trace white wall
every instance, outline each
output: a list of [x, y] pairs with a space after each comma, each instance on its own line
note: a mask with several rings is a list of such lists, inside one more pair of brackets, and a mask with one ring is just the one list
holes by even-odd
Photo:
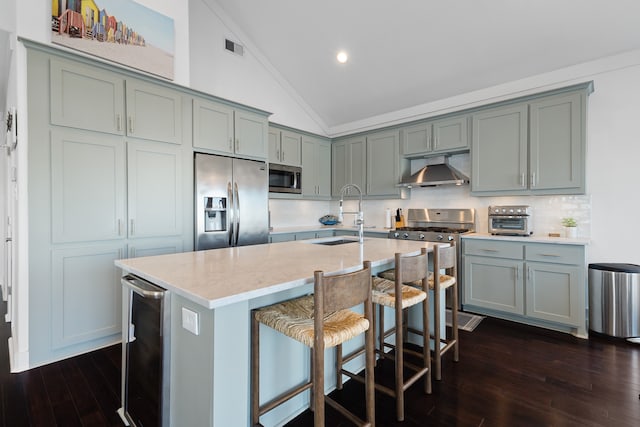
[[[321, 135], [326, 134], [319, 121], [308, 107], [288, 86], [262, 55], [254, 49], [242, 33], [213, 1], [206, 3], [202, 0], [189, 0], [190, 9], [191, 87], [227, 99], [271, 112], [270, 121]], [[244, 56], [239, 56], [224, 50], [224, 42], [225, 37], [245, 46]]]

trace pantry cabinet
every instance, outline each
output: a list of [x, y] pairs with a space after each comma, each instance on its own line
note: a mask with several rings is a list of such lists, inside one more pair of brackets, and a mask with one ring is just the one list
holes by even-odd
[[468, 127], [469, 115], [463, 115], [424, 122], [401, 128], [402, 142], [402, 154], [406, 157], [421, 157], [433, 155], [454, 153], [469, 150], [470, 146]]
[[237, 108], [218, 102], [207, 99], [195, 97], [193, 101], [193, 148], [208, 150], [214, 153], [226, 155], [234, 155], [265, 160], [268, 154], [268, 122], [266, 116]]
[[303, 135], [302, 138], [302, 195], [304, 198], [317, 199], [329, 199], [331, 196], [331, 143], [311, 136]]
[[191, 123], [191, 112], [183, 109], [192, 95], [160, 82], [156, 83], [106, 65], [37, 47], [27, 49], [27, 108], [29, 139], [27, 154], [28, 186], [24, 190], [29, 206], [28, 226], [29, 322], [29, 366], [36, 366], [119, 342], [121, 338], [121, 303], [120, 270], [113, 265], [116, 259], [181, 251], [192, 247], [193, 231], [189, 218], [192, 210], [192, 147], [182, 142], [191, 138], [190, 129], [185, 129], [183, 123]]
[[463, 306], [466, 310], [550, 328], [569, 331], [580, 336], [586, 336], [586, 315], [585, 250], [584, 245], [574, 244], [542, 243], [528, 243], [490, 239], [479, 239], [463, 238], [464, 278]]
[[474, 195], [561, 194], [585, 194], [586, 103], [589, 87], [582, 90], [537, 97], [527, 102], [522, 102], [480, 111], [472, 115], [472, 171], [471, 190]]

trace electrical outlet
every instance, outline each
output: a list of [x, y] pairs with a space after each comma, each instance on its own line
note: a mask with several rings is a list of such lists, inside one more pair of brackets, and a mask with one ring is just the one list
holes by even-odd
[[199, 313], [195, 312], [184, 307], [182, 307], [182, 327], [195, 335], [199, 335]]

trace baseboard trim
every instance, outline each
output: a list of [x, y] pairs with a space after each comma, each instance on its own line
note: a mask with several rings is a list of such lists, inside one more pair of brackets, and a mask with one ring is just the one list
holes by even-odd
[[10, 371], [12, 373], [16, 373], [25, 371], [29, 369], [29, 352], [14, 352], [13, 337], [9, 337], [8, 340]]

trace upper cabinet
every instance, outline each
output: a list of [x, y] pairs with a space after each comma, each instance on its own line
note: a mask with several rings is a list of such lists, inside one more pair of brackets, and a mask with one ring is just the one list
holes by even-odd
[[321, 199], [327, 199], [331, 197], [331, 142], [304, 135], [302, 138], [302, 194], [304, 198]]
[[[366, 136], [358, 136], [339, 141], [332, 144], [332, 195], [339, 196], [344, 185], [349, 184], [356, 184], [364, 193], [366, 190]], [[349, 193], [355, 194], [354, 190], [349, 190]]]
[[134, 137], [157, 141], [180, 144], [182, 140], [182, 103], [181, 94], [175, 90], [133, 79], [127, 79], [126, 86], [127, 130], [127, 134]]
[[[343, 186], [350, 183], [358, 185], [366, 196], [377, 198], [389, 197], [394, 198], [404, 197], [404, 192], [397, 185], [408, 166], [409, 161], [400, 157], [400, 131], [396, 129], [374, 132], [356, 137], [341, 140], [332, 144], [332, 193], [334, 197], [339, 197]], [[355, 191], [349, 190], [348, 195], [355, 195]]]
[[200, 148], [226, 154], [263, 159], [267, 159], [268, 137], [268, 124], [266, 116], [238, 109], [207, 99], [195, 98], [193, 102], [193, 148]]
[[585, 194], [586, 108], [587, 89], [537, 98], [529, 101], [481, 111], [473, 115], [472, 131], [472, 194], [477, 195], [544, 194]]
[[124, 78], [114, 73], [77, 63], [56, 59], [50, 59], [50, 119], [52, 124], [74, 128], [94, 130], [100, 132], [122, 135], [125, 131], [124, 94]]
[[407, 157], [421, 157], [431, 155], [460, 152], [469, 150], [469, 136], [468, 127], [469, 115], [459, 116], [424, 122], [404, 127], [401, 131], [402, 139], [402, 154]]
[[269, 150], [268, 159], [270, 163], [280, 164], [294, 166], [301, 166], [301, 147], [302, 135], [300, 134], [285, 130], [281, 130], [273, 127], [269, 127]]
[[60, 59], [51, 59], [50, 66], [51, 89], [50, 106], [51, 123], [55, 125], [135, 137], [158, 141], [180, 144], [182, 137], [182, 102], [180, 93], [169, 88], [130, 78], [126, 79], [118, 74], [79, 63]]

